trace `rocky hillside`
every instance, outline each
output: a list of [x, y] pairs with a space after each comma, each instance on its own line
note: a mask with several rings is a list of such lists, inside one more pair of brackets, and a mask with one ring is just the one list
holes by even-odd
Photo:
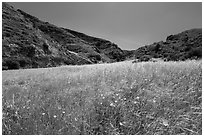
[[202, 29], [190, 29], [192, 30], [187, 30], [178, 34], [174, 35], [171, 35], [167, 37], [165, 42], [163, 41], [153, 43], [153, 44], [141, 47], [136, 50], [128, 51], [124, 51], [126, 58], [134, 58], [134, 57], [139, 59], [142, 61], [148, 60], [152, 58], [162, 58], [167, 60], [168, 61], [175, 61], [191, 59], [201, 59], [202, 57]]
[[152, 44], [141, 47], [136, 50], [122, 50], [115, 44], [107, 40], [90, 36], [76, 31], [65, 28], [58, 27], [52, 24], [43, 21], [19, 9], [15, 9], [15, 8], [6, 3], [2, 3], [2, 64], [3, 70], [10, 69], [28, 68], [51, 67], [63, 65], [77, 65], [98, 63], [107, 62], [124, 61], [122, 60], [136, 58], [142, 61], [147, 61], [152, 58], [162, 58], [168, 60], [174, 60], [174, 61], [190, 59], [198, 59], [202, 58], [202, 29], [193, 29], [185, 31], [175, 35], [171, 35], [166, 38], [166, 41], [156, 42]]
[[26, 13], [20, 9], [16, 9], [8, 4], [6, 3], [2, 3], [2, 61], [3, 69], [11, 69], [28, 68], [49, 67], [63, 65], [74, 65], [89, 64], [103, 62], [108, 62], [121, 61], [123, 58], [123, 51], [115, 44], [109, 41], [102, 39], [89, 36], [69, 29], [61, 28], [47, 22], [42, 21], [35, 17]]

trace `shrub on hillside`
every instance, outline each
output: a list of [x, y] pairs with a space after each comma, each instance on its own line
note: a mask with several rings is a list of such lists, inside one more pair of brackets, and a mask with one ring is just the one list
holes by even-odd
[[159, 43], [155, 46], [154, 51], [157, 52], [160, 50], [161, 45]]
[[28, 58], [19, 58], [18, 61], [21, 68], [28, 68], [28, 66], [30, 66], [32, 64], [30, 59]]
[[3, 69], [7, 68], [8, 69], [19, 69], [20, 67], [20, 65], [18, 61], [17, 60], [7, 59], [8, 60], [4, 60], [2, 64], [3, 67], [4, 65]]
[[91, 59], [92, 62], [97, 63], [99, 61], [101, 61], [101, 56], [98, 54], [92, 54], [88, 55], [88, 58]]
[[140, 61], [148, 61], [153, 57], [149, 55], [144, 55], [140, 57], [139, 60]]
[[189, 52], [189, 58], [193, 58], [194, 57], [198, 58], [202, 58], [202, 47], [196, 47], [198, 48], [191, 49]]
[[24, 45], [26, 46], [22, 46], [19, 52], [22, 53], [22, 54], [27, 56], [28, 57], [34, 57], [36, 52], [35, 49], [37, 49], [33, 46], [35, 45]]

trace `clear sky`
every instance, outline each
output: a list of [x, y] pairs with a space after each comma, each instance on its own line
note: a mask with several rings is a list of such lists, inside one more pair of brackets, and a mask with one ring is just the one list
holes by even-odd
[[117, 44], [120, 48], [125, 49], [133, 49], [160, 41], [165, 41], [166, 37], [172, 34], [176, 34], [185, 30], [196, 28], [202, 28], [202, 3], [198, 2], [190, 3], [191, 2], [183, 3], [172, 3], [174, 2], [166, 3], [156, 2], [152, 3], [148, 2], [144, 3], [135, 2], [129, 3], [112, 3], [108, 2], [98, 3], [100, 2], [92, 3], [91, 2], [85, 3], [79, 2], [75, 3], [67, 2], [56, 2], [44, 3], [40, 2], [34, 3], [29, 2], [25, 3], [21, 2], [16, 2], [14, 3], [8, 3], [15, 7], [24, 11], [43, 20], [58, 26], [74, 30], [93, 36], [106, 39], [111, 41]]

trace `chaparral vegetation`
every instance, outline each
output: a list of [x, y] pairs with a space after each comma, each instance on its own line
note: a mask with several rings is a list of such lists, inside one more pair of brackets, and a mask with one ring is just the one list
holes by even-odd
[[29, 135], [27, 134], [38, 135], [42, 134], [66, 135], [78, 134], [87, 135], [135, 135], [202, 135], [202, 60], [188, 60], [190, 61], [170, 62], [144, 62], [134, 63], [127, 61], [109, 64], [101, 64], [77, 66], [64, 66], [53, 68], [25, 69], [2, 71], [2, 133], [8, 135]]

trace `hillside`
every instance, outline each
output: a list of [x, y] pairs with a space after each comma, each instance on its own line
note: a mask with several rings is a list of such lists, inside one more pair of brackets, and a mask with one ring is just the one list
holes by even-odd
[[160, 58], [164, 59], [168, 61], [174, 61], [192, 59], [198, 59], [202, 58], [202, 29], [195, 29], [187, 30], [178, 34], [168, 36], [165, 41], [156, 42], [152, 44], [141, 47], [135, 50], [122, 50], [115, 44], [110, 41], [103, 39], [94, 37], [69, 29], [56, 26], [47, 22], [42, 21], [36, 17], [33, 16], [19, 9], [15, 9], [15, 8], [6, 3], [2, 3], [2, 62], [3, 70], [11, 69], [28, 68], [33, 68], [52, 67], [64, 65], [76, 65], [91, 64], [107, 62], [107, 63], [127, 60], [135, 58], [139, 59], [141, 61], [146, 61], [152, 58]]
[[156, 42], [152, 44], [141, 47], [136, 50], [129, 51], [125, 51], [125, 56], [128, 58], [135, 56], [135, 58], [142, 59], [140, 60], [147, 58], [164, 58], [168, 61], [175, 61], [191, 59], [201, 59], [202, 57], [202, 29], [190, 29], [192, 30], [187, 30], [178, 34], [168, 36], [165, 41]]
[[123, 51], [115, 44], [109, 41], [102, 39], [91, 37], [86, 35], [69, 29], [61, 28], [47, 22], [42, 21], [35, 17], [26, 13], [20, 9], [16, 9], [8, 4], [6, 3], [2, 3], [2, 50], [3, 69], [33, 68], [44, 67], [49, 67], [63, 65], [74, 65], [89, 64], [101, 62], [109, 62], [120, 61], [122, 57]]

